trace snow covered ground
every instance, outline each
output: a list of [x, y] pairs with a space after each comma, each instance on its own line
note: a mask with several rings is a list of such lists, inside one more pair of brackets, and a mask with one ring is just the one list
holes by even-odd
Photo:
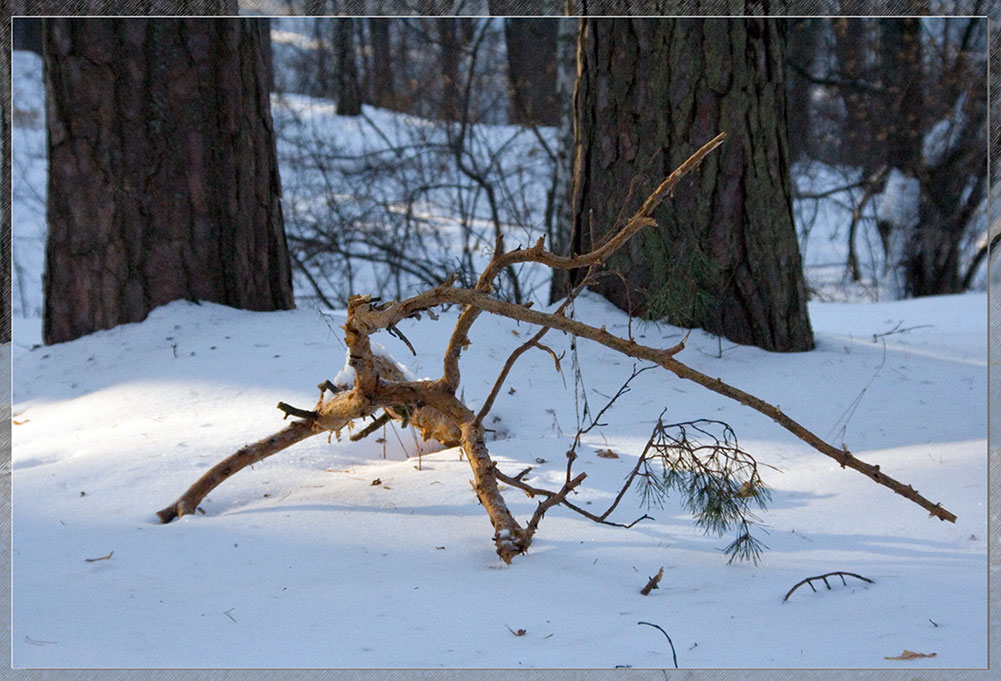
[[[575, 470], [589, 473], [575, 501], [601, 510], [612, 500], [664, 407], [671, 422], [710, 417], [730, 423], [747, 452], [780, 470], [764, 472], [773, 493], [759, 537], [769, 547], [758, 564], [729, 564], [720, 550], [731, 538], [703, 535], [675, 498], [631, 530], [598, 525], [559, 507], [548, 512], [528, 554], [504, 566], [493, 551], [491, 524], [469, 488], [470, 468], [454, 448], [435, 452], [402, 429], [357, 443], [315, 437], [237, 474], [209, 495], [200, 514], [161, 526], [154, 515], [219, 459], [283, 426], [276, 402], [312, 406], [319, 381], [334, 377], [344, 362], [340, 314], [307, 309], [263, 314], [179, 301], [155, 310], [148, 319], [51, 347], [40, 346], [40, 321], [27, 303], [13, 325], [13, 423], [12, 653], [14, 667], [468, 667], [672, 668], [672, 649], [655, 624], [669, 634], [682, 668], [975, 668], [987, 665], [987, 298], [985, 292], [929, 299], [870, 303], [812, 302], [810, 312], [818, 347], [808, 354], [772, 354], [694, 332], [679, 359], [780, 406], [795, 419], [958, 514], [956, 525], [928, 518], [922, 509], [810, 449], [759, 414], [657, 370], [643, 373], [584, 443]], [[540, 353], [523, 356], [494, 407], [496, 438], [488, 445], [504, 472], [533, 467], [530, 479], [548, 487], [561, 481], [576, 423], [573, 376], [556, 374], [550, 356]], [[464, 398], [475, 409], [509, 353], [533, 331], [503, 319], [481, 318], [462, 363]], [[418, 376], [435, 376], [456, 309], [400, 325], [418, 356], [391, 337], [376, 337]], [[585, 341], [579, 348], [589, 401], [598, 406], [628, 377], [633, 362]], [[15, 192], [15, 246], [27, 269], [40, 261], [37, 215], [20, 202]], [[599, 298], [586, 296], [577, 303], [577, 317], [623, 335], [628, 319]], [[685, 331], [665, 325], [632, 323], [637, 340], [656, 347], [675, 344]], [[801, 579], [838, 570], [860, 574], [874, 583], [838, 579], [782, 597]], [[611, 519], [627, 523], [646, 511], [630, 492]], [[536, 503], [515, 490], [506, 490], [511, 509], [525, 521]], [[15, 92], [30, 66], [31, 58], [14, 54]], [[648, 597], [638, 591], [663, 566], [664, 579]], [[26, 302], [40, 296], [35, 275], [23, 278]], [[567, 350], [569, 339], [551, 333], [554, 350]], [[906, 650], [934, 656], [892, 661]], [[31, 140], [14, 128], [14, 150]], [[618, 460], [597, 456], [605, 448], [618, 453]]]

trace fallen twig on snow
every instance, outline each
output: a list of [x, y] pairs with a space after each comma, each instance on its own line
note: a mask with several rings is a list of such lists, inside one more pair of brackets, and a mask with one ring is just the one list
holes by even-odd
[[641, 589], [640, 593], [645, 596], [650, 594], [652, 590], [659, 588], [659, 583], [663, 577], [664, 569], [662, 566], [656, 575], [650, 577], [648, 583]]
[[808, 584], [815, 593], [817, 591], [812, 582], [816, 580], [822, 580], [829, 591], [832, 588], [827, 580], [828, 577], [837, 576], [841, 578], [843, 585], [847, 585], [845, 577], [852, 577], [868, 583], [873, 584], [873, 580], [854, 573], [839, 571], [835, 571], [827, 574], [805, 578], [792, 587], [783, 598], [783, 602], [787, 601], [792, 594], [802, 585]]
[[664, 629], [658, 625], [643, 621], [636, 622], [639, 625], [645, 625], [653, 627], [661, 631], [667, 639], [671, 647], [674, 666], [677, 670], [679, 668], [675, 649], [673, 642], [670, 637]]

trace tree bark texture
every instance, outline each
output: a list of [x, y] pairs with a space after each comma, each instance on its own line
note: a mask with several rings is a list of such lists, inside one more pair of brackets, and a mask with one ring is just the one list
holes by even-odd
[[582, 254], [619, 226], [659, 181], [697, 147], [723, 130], [728, 134], [720, 153], [706, 159], [703, 171], [682, 181], [676, 200], [663, 203], [653, 216], [659, 227], [640, 234], [606, 263], [621, 276], [606, 276], [591, 286], [618, 306], [650, 318], [666, 318], [673, 324], [700, 327], [738, 342], [778, 351], [808, 350], [814, 346], [806, 308], [806, 293], [792, 213], [783, 74], [785, 23], [760, 19], [589, 19], [582, 22], [581, 73], [575, 100], [576, 147], [571, 249]]
[[143, 320], [152, 308], [176, 299], [207, 300], [254, 311], [293, 308], [290, 268], [280, 204], [280, 186], [265, 64], [269, 25], [258, 20], [168, 19], [52, 19], [47, 30], [45, 60], [50, 167], [48, 197], [49, 238], [46, 251], [44, 337], [47, 343], [69, 340], [102, 328]]

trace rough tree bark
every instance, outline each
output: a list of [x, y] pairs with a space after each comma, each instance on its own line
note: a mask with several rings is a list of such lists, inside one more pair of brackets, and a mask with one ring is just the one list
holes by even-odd
[[269, 23], [258, 20], [155, 19], [53, 19], [47, 29], [45, 58], [49, 152], [48, 214], [49, 236], [46, 252], [44, 334], [46, 344], [64, 341], [101, 329], [144, 319], [152, 308], [176, 299], [205, 300], [257, 311], [293, 308], [291, 277], [280, 204], [280, 187], [265, 65]]
[[710, 157], [697, 179], [687, 180], [678, 200], [662, 205], [655, 216], [661, 227], [639, 236], [606, 264], [622, 277], [605, 277], [591, 287], [623, 309], [651, 318], [666, 318], [675, 325], [700, 327], [738, 342], [778, 351], [810, 350], [814, 345], [806, 307], [806, 292], [792, 212], [783, 82], [785, 23], [763, 19], [585, 19], [582, 24], [578, 91], [576, 97], [576, 149], [571, 252], [583, 253], [616, 229], [660, 177], [691, 153], [694, 144], [722, 128], [730, 139], [721, 154]]
[[[507, 251], [499, 236], [493, 257], [472, 290], [454, 287], [455, 277], [409, 299], [378, 304], [368, 296], [353, 296], [349, 302], [344, 336], [354, 380], [352, 387], [320, 384], [321, 398], [311, 411], [278, 404], [285, 413], [301, 419], [275, 435], [243, 448], [212, 468], [179, 498], [156, 514], [163, 523], [194, 512], [205, 495], [235, 472], [318, 432], [340, 433], [354, 421], [375, 415], [381, 408], [389, 418], [415, 423], [425, 438], [433, 438], [448, 446], [460, 445], [473, 471], [472, 485], [494, 528], [493, 539], [497, 553], [506, 563], [527, 550], [545, 512], [559, 504], [601, 523], [618, 501], [602, 516], [591, 514], [566, 499], [585, 480], [585, 472], [572, 477], [573, 451], [569, 452], [565, 481], [558, 490], [536, 488], [523, 481], [527, 470], [513, 476], [502, 473], [491, 458], [484, 441], [484, 420], [510, 369], [521, 354], [533, 348], [550, 352], [559, 371], [559, 357], [539, 341], [552, 328], [601, 344], [627, 356], [649, 361], [677, 375], [758, 411], [844, 467], [850, 467], [928, 510], [934, 517], [955, 522], [955, 515], [872, 466], [855, 458], [847, 449], [831, 446], [775, 407], [752, 395], [688, 367], [674, 357], [684, 349], [684, 342], [668, 348], [651, 348], [565, 316], [566, 307], [579, 288], [552, 314], [492, 297], [493, 283], [503, 270], [518, 263], [535, 262], [557, 269], [587, 268], [590, 275], [643, 229], [655, 226], [654, 210], [675, 188], [680, 178], [694, 170], [724, 139], [723, 133], [704, 145], [663, 181], [609, 239], [589, 252], [571, 258], [545, 251], [543, 238], [531, 247]], [[460, 384], [459, 360], [471, 327], [483, 311], [540, 326], [537, 332], [510, 355], [479, 412], [474, 414], [456, 395]], [[432, 308], [447, 303], [463, 305], [444, 354], [442, 378], [407, 382], [391, 362], [373, 353], [369, 336], [384, 329], [402, 337], [395, 324], [423, 313], [433, 316]], [[500, 490], [500, 481], [534, 496], [544, 497], [525, 526], [512, 515]]]

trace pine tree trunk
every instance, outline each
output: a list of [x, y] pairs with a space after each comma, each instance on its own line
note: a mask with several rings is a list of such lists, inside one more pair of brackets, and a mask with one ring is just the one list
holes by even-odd
[[578, 180], [573, 193], [573, 251], [582, 253], [636, 209], [647, 193], [694, 150], [723, 130], [728, 136], [724, 146], [654, 214], [659, 227], [644, 231], [607, 264], [623, 277], [605, 276], [592, 286], [620, 307], [649, 318], [663, 318], [682, 326], [698, 326], [738, 342], [780, 351], [808, 350], [814, 346], [807, 313], [805, 287], [792, 213], [784, 96], [784, 23], [766, 20], [586, 19], [576, 106]]
[[293, 308], [290, 267], [280, 206], [280, 187], [265, 68], [267, 21], [191, 19], [53, 19], [47, 28], [45, 60], [50, 171], [48, 189], [49, 237], [46, 250], [44, 337], [47, 343], [66, 341], [96, 330], [144, 319], [152, 308], [176, 299], [205, 300], [252, 310]]

